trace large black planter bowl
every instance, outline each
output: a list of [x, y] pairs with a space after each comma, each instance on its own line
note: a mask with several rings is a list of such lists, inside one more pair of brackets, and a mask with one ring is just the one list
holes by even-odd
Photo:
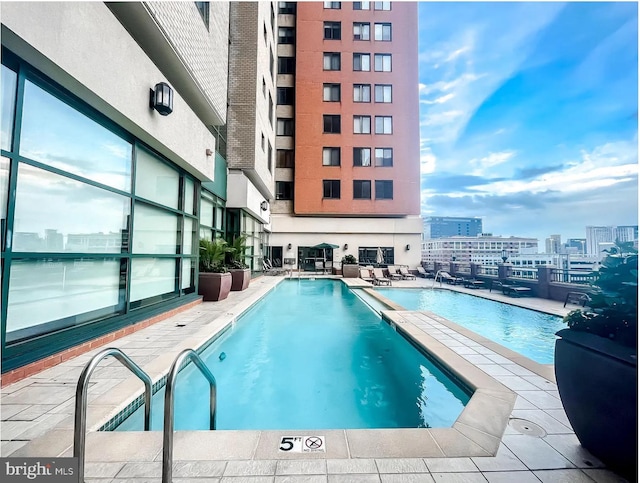
[[555, 372], [558, 389], [566, 414], [581, 445], [598, 458], [610, 469], [632, 481], [637, 481], [638, 449], [637, 413], [638, 409], [637, 349], [623, 346], [593, 334], [564, 328], [557, 333], [561, 338], [556, 341], [555, 358]]

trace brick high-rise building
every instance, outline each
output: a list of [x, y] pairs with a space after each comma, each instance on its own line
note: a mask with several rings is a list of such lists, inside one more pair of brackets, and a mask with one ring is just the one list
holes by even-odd
[[413, 2], [279, 2], [278, 23], [276, 138], [276, 195], [271, 214], [271, 256], [288, 260], [301, 269], [311, 266], [314, 258], [323, 255], [312, 247], [323, 242], [339, 246], [328, 255], [337, 263], [346, 254], [352, 254], [361, 261], [373, 261], [380, 246], [386, 263], [415, 265], [419, 263], [422, 225], [420, 217], [420, 191], [417, 4]]

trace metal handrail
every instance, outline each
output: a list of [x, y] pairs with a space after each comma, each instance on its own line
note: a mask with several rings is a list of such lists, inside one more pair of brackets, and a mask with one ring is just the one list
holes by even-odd
[[164, 410], [163, 443], [162, 483], [172, 483], [172, 472], [174, 424], [174, 387], [177, 376], [185, 359], [189, 358], [207, 379], [210, 385], [210, 429], [215, 431], [216, 419], [216, 381], [213, 375], [197, 353], [191, 349], [186, 349], [178, 355], [171, 368], [167, 377], [165, 393]]
[[115, 348], [107, 348], [95, 355], [87, 364], [80, 375], [76, 389], [73, 454], [78, 460], [78, 466], [79, 482], [84, 483], [84, 464], [86, 444], [86, 423], [87, 401], [87, 392], [88, 382], [90, 377], [97, 366], [103, 359], [109, 356], [113, 356], [138, 377], [145, 384], [145, 399], [144, 430], [148, 431], [150, 428], [152, 381], [148, 374], [144, 371], [119, 349]]

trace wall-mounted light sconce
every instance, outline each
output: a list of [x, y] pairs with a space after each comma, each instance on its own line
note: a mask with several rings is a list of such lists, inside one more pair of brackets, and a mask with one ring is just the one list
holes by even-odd
[[267, 211], [269, 205], [267, 201], [262, 201], [260, 205], [261, 210], [263, 211]]
[[292, 245], [290, 242], [287, 246], [287, 247], [289, 250], [292, 249]]
[[348, 244], [345, 243], [343, 249], [346, 250], [348, 249]]
[[208, 148], [207, 148], [205, 152], [206, 156], [209, 157], [213, 155], [213, 150], [212, 150]]
[[405, 248], [406, 248], [407, 251], [411, 250], [410, 249], [410, 244], [407, 244]]
[[150, 108], [157, 110], [160, 115], [166, 116], [173, 112], [173, 90], [166, 82], [161, 82], [155, 85], [154, 89], [150, 89]]

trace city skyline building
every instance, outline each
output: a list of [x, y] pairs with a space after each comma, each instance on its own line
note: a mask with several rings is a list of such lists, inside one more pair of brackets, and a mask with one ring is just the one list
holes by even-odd
[[380, 247], [386, 263], [416, 265], [420, 262], [421, 221], [420, 214], [420, 168], [419, 157], [417, 4], [413, 2], [280, 2], [278, 13], [276, 140], [276, 198], [272, 206], [270, 246], [272, 258], [284, 260], [301, 269], [310, 268], [321, 253], [312, 247], [324, 242], [340, 247], [329, 251], [329, 256], [335, 263], [349, 253], [361, 261], [372, 259]]
[[423, 218], [423, 231], [424, 239], [428, 239], [455, 236], [476, 236], [482, 234], [483, 230], [482, 222], [482, 218], [474, 217], [446, 217], [428, 216]]
[[518, 237], [504, 237], [484, 234], [474, 237], [456, 236], [425, 240], [422, 244], [422, 262], [449, 262], [453, 261], [464, 262], [470, 262], [493, 265], [502, 262], [504, 257], [509, 258], [518, 254], [537, 254], [538, 248], [538, 240], [534, 238]]
[[586, 250], [588, 255], [600, 255], [603, 249], [611, 247], [616, 240], [623, 242], [635, 242], [637, 246], [637, 225], [626, 225], [622, 226], [586, 226]]
[[550, 254], [555, 254], [560, 253], [561, 247], [561, 235], [558, 234], [554, 234], [549, 237], [545, 239], [545, 253]]

